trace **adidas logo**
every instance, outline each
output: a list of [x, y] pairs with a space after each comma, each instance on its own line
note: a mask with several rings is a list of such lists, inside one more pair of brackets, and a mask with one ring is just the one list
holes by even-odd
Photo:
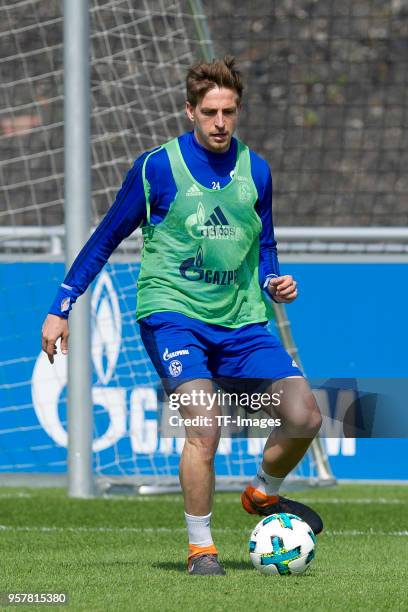
[[241, 228], [235, 226], [231, 226], [220, 206], [216, 206], [208, 219], [200, 228], [202, 236], [210, 239], [239, 240], [241, 236]]
[[206, 226], [211, 226], [218, 225], [227, 226], [230, 224], [229, 223], [223, 212], [220, 207], [221, 206], [217, 206], [213, 211], [209, 218], [204, 224]]
[[215, 207], [209, 217], [205, 220], [206, 216], [205, 209], [201, 201], [197, 204], [197, 211], [186, 218], [185, 225], [187, 232], [194, 238], [199, 239], [206, 238], [214, 240], [222, 239], [223, 240], [237, 240], [241, 239], [242, 231], [240, 227], [235, 226], [231, 226], [220, 206]]
[[190, 188], [187, 190], [185, 195], [189, 197], [194, 196], [202, 196], [203, 194], [196, 184], [192, 184]]

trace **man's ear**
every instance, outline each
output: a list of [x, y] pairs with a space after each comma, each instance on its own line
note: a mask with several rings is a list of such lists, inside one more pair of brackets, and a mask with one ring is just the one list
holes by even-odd
[[185, 104], [185, 111], [187, 116], [190, 121], [194, 122], [194, 111], [195, 109], [189, 101], [186, 101]]

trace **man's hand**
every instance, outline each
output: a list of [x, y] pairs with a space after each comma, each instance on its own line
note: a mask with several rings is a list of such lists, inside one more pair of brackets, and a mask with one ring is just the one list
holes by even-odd
[[54, 355], [57, 354], [56, 341], [61, 337], [61, 350], [62, 354], [68, 354], [68, 341], [69, 333], [68, 320], [53, 314], [48, 314], [44, 322], [42, 329], [42, 350], [47, 353], [48, 359], [52, 365], [54, 362]]
[[268, 291], [275, 301], [281, 303], [290, 303], [295, 300], [298, 294], [296, 288], [297, 284], [291, 275], [286, 275], [270, 279], [267, 287]]

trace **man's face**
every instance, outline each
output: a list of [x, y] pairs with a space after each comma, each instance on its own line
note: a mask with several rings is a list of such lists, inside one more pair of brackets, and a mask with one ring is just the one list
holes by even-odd
[[237, 93], [233, 90], [216, 86], [208, 91], [198, 104], [194, 107], [188, 102], [186, 102], [186, 113], [188, 117], [194, 124], [194, 129], [195, 135], [199, 143], [207, 149], [213, 152], [220, 153], [226, 152], [229, 149], [232, 136], [236, 128], [240, 107], [237, 101]]

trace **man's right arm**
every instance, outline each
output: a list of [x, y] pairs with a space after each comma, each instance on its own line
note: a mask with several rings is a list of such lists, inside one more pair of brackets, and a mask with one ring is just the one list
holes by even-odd
[[146, 213], [146, 205], [143, 187], [142, 168], [146, 153], [136, 160], [133, 166], [129, 171], [112, 205], [104, 218], [81, 250], [72, 265], [58, 291], [49, 311], [50, 313], [67, 319], [72, 306], [80, 295], [84, 293], [92, 281], [106, 263], [112, 253], [122, 241], [126, 238], [138, 227], [145, 217]]
[[129, 171], [121, 188], [113, 204], [104, 218], [77, 256], [60, 287], [52, 304], [42, 330], [42, 348], [47, 353], [49, 361], [53, 363], [56, 350], [56, 341], [61, 337], [61, 352], [66, 353], [68, 349], [68, 315], [77, 298], [85, 292], [89, 285], [105, 264], [118, 245], [135, 230], [146, 217], [146, 204], [143, 186], [142, 169], [146, 153], [137, 159]]

